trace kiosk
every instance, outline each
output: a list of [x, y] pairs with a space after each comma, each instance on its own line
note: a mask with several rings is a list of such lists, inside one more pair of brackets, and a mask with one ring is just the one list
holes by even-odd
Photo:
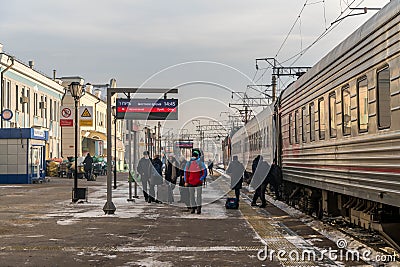
[[48, 139], [48, 132], [43, 130], [31, 128], [4, 128], [0, 130], [0, 184], [28, 184], [38, 182], [42, 182], [45, 178], [45, 170], [46, 166], [45, 157], [45, 144]]

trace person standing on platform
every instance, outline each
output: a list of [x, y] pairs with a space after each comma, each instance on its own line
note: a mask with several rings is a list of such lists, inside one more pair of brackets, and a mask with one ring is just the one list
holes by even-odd
[[280, 191], [280, 187], [283, 181], [282, 169], [281, 168], [277, 163], [275, 158], [274, 160], [269, 173], [270, 179], [270, 183], [275, 194], [276, 201], [281, 199]]
[[270, 166], [267, 162], [263, 161], [263, 157], [259, 154], [253, 161], [252, 167], [253, 177], [250, 184], [252, 187], [256, 189], [251, 204], [251, 206], [257, 206], [257, 199], [260, 198], [262, 203], [260, 207], [261, 208], [265, 208], [267, 203], [266, 202], [265, 196], [266, 188], [269, 182], [268, 176], [270, 168]]
[[167, 183], [169, 187], [168, 191], [168, 202], [170, 203], [174, 202], [173, 191], [175, 187], [179, 173], [179, 165], [173, 154], [172, 154], [168, 156], [168, 157], [165, 168], [165, 180], [169, 183]]
[[238, 202], [239, 202], [240, 190], [242, 188], [243, 178], [244, 173], [245, 169], [242, 163], [238, 161], [238, 157], [237, 156], [233, 156], [233, 160], [230, 162], [226, 172], [231, 178], [231, 189], [235, 189], [235, 195]]
[[185, 169], [187, 162], [187, 160], [182, 156], [180, 159], [180, 175], [179, 173], [180, 178], [179, 182], [180, 198], [180, 203], [185, 203], [187, 210], [186, 209], [183, 211], [187, 211], [191, 210], [190, 207], [189, 194], [188, 187], [185, 187], [185, 179], [184, 177], [185, 173]]
[[208, 170], [210, 175], [213, 175], [213, 161], [210, 159], [209, 158], [208, 165]]
[[140, 173], [143, 192], [145, 199], [146, 202], [149, 202], [148, 185], [149, 185], [152, 172], [152, 164], [148, 151], [143, 151], [143, 156], [139, 161], [137, 168], [137, 172]]
[[87, 155], [84, 160], [83, 163], [84, 165], [85, 177], [88, 181], [89, 180], [92, 172], [93, 163], [93, 159], [90, 154], [91, 153], [87, 153]]
[[150, 182], [149, 195], [150, 193], [149, 203], [152, 202], [161, 203], [160, 201], [156, 199], [155, 188], [156, 185], [159, 185], [163, 183], [162, 173], [163, 165], [159, 155], [155, 155], [152, 161], [153, 170], [151, 175]]
[[189, 194], [191, 213], [195, 213], [197, 208], [197, 214], [201, 214], [202, 198], [202, 188], [203, 182], [207, 175], [207, 169], [203, 161], [201, 160], [199, 151], [194, 150], [192, 153], [192, 156], [189, 162], [186, 164], [184, 178], [185, 176], [185, 186], [189, 188]]

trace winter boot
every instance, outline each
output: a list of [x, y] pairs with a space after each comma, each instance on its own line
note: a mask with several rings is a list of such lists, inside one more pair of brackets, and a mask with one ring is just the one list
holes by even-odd
[[197, 214], [201, 214], [201, 206], [198, 206], [197, 209]]

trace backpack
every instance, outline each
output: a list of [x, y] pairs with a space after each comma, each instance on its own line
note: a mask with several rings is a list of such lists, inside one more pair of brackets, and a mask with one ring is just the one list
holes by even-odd
[[202, 181], [200, 179], [203, 174], [203, 171], [199, 165], [199, 164], [196, 159], [195, 161], [190, 161], [189, 164], [188, 168], [186, 169], [187, 175], [186, 174], [187, 180], [187, 182], [191, 185], [195, 186], [202, 185]]

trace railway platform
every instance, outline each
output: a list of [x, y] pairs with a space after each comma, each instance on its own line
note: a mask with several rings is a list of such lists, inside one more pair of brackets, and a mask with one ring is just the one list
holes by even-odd
[[[146, 203], [142, 197], [132, 202], [127, 202], [128, 192], [127, 174], [119, 174], [117, 189], [113, 190], [113, 201], [117, 209], [115, 215], [105, 215], [102, 209], [106, 199], [106, 182], [104, 176], [99, 176], [97, 181], [79, 181], [79, 187], [88, 187], [88, 202], [71, 204], [72, 179], [64, 178], [51, 178], [49, 183], [24, 185], [0, 185], [0, 266], [398, 266], [396, 261], [385, 263], [345, 258], [346, 251], [357, 251], [361, 255], [370, 248], [315, 221], [310, 217], [301, 214], [270, 198], [267, 208], [251, 207], [248, 198], [251, 192], [244, 192], [241, 197], [239, 210], [226, 210], [224, 206], [226, 193], [230, 194], [227, 177], [209, 177], [207, 186], [203, 190], [203, 204], [202, 214], [190, 214], [181, 203], [175, 205]], [[175, 201], [179, 201], [179, 190], [175, 188]], [[379, 253], [372, 251], [369, 257], [375, 259]], [[336, 250], [333, 256], [328, 254], [328, 250]], [[301, 259], [304, 252], [307, 258]]]

